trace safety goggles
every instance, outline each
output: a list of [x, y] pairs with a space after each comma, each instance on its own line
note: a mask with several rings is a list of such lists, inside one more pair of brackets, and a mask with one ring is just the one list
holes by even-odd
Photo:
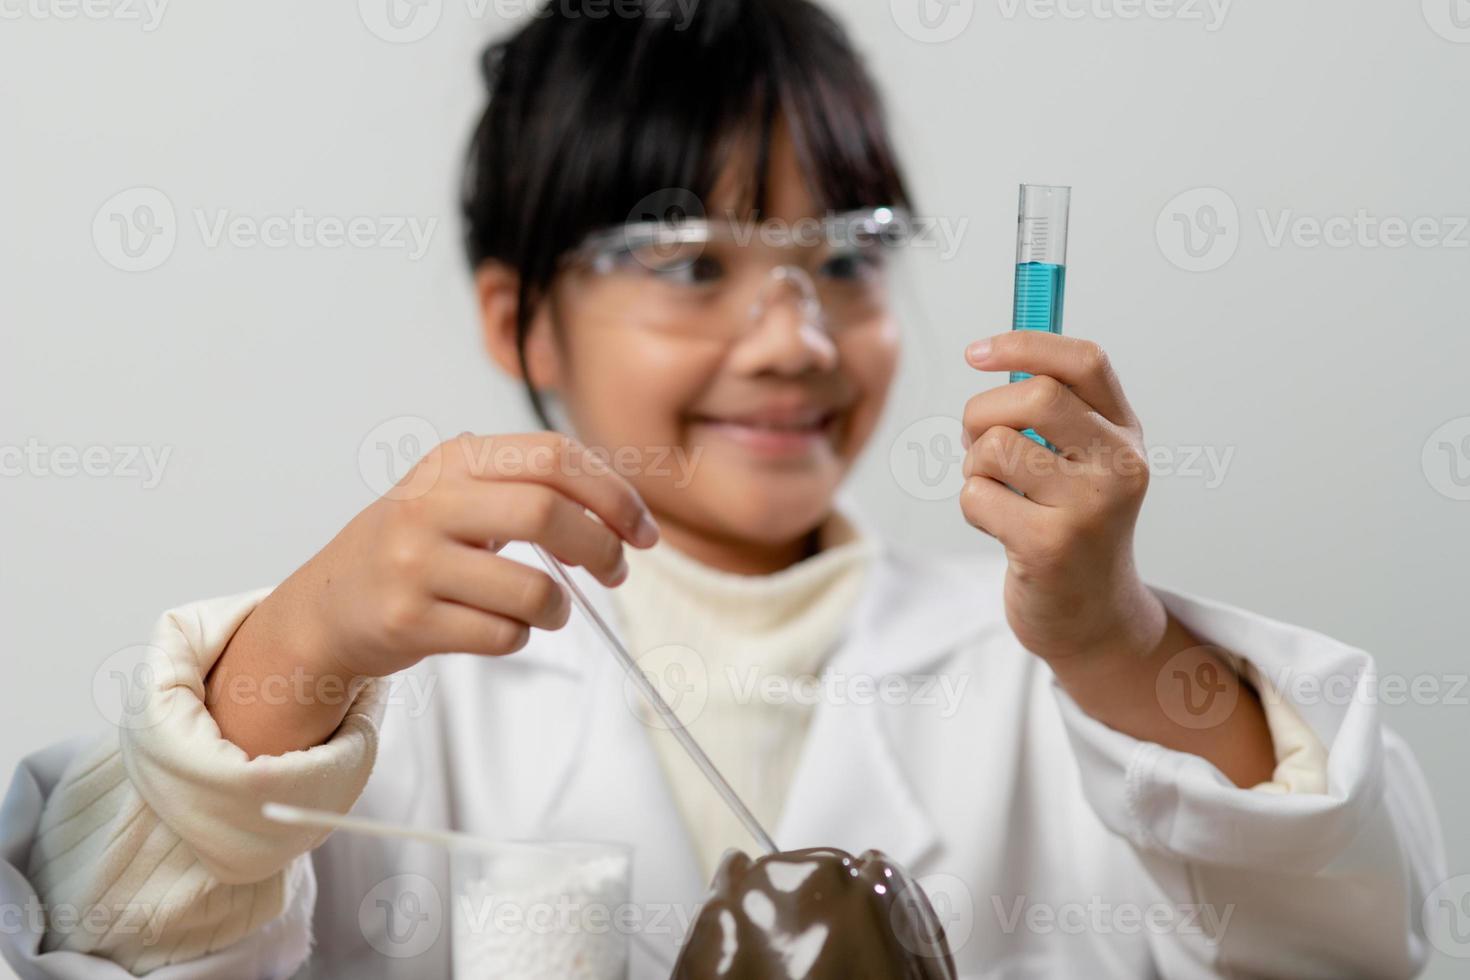
[[597, 292], [599, 310], [651, 328], [675, 333], [733, 339], [753, 329], [774, 309], [786, 304], [798, 314], [804, 327], [817, 326], [831, 333], [879, 319], [887, 312], [889, 276], [894, 257], [912, 238], [909, 216], [900, 209], [873, 208], [786, 223], [770, 221], [756, 223], [703, 218], [629, 223], [593, 233], [566, 257], [567, 267], [580, 273]]

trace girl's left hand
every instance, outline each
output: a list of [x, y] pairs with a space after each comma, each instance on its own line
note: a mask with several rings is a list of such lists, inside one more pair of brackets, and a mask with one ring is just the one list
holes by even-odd
[[[969, 400], [962, 419], [967, 447], [961, 505], [966, 519], [1004, 544], [1009, 564], [1005, 588], [1007, 621], [1025, 648], [1047, 661], [1058, 671], [1081, 664], [1073, 658], [1100, 651], [1140, 653], [1154, 649], [1164, 636], [1168, 616], [1158, 598], [1142, 583], [1135, 568], [1132, 533], [1150, 480], [1141, 427], [1103, 350], [1093, 342], [1036, 331], [1011, 331], [972, 344], [965, 352], [969, 364], [984, 371], [1027, 371], [1035, 377], [982, 392]], [[1058, 449], [1054, 453], [1021, 433], [1030, 427]]]
[[[1024, 647], [1047, 662], [1058, 682], [1086, 713], [1125, 734], [1207, 759], [1238, 786], [1248, 787], [1270, 778], [1275, 764], [1274, 747], [1259, 697], [1236, 673], [1224, 653], [1203, 643], [1168, 614], [1161, 600], [1141, 582], [1134, 564], [1133, 533], [1150, 478], [1141, 428], [1103, 351], [1092, 342], [1034, 331], [1014, 331], [972, 344], [965, 354], [972, 365], [986, 371], [1023, 371], [1035, 377], [983, 392], [968, 401], [963, 424], [968, 443], [961, 506], [968, 521], [999, 539], [1009, 556], [1004, 601], [1009, 624]], [[1187, 700], [1187, 689], [1160, 683], [1182, 664], [1223, 680], [1223, 716], [1199, 722]], [[1021, 434], [1030, 427], [1059, 450], [1055, 453]]]

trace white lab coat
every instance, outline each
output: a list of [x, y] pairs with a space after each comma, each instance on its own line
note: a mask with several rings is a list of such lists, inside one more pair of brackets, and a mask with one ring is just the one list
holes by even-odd
[[[1408, 977], [1426, 958], [1419, 906], [1446, 873], [1439, 827], [1421, 773], [1403, 743], [1379, 725], [1366, 654], [1318, 634], [1202, 600], [1160, 592], [1171, 611], [1195, 633], [1252, 661], [1269, 676], [1345, 677], [1353, 695], [1296, 704], [1330, 752], [1326, 795], [1274, 794], [1235, 788], [1202, 759], [1136, 741], [1093, 721], [1059, 691], [1044, 664], [1021, 649], [1000, 612], [1003, 565], [995, 559], [921, 559], [882, 549], [844, 642], [828, 664], [834, 676], [940, 675], [966, 685], [954, 711], [925, 702], [920, 683], [905, 704], [852, 696], [828, 698], [817, 707], [799, 768], [774, 836], [782, 847], [879, 848], [924, 881], [946, 922], [962, 977], [974, 978]], [[492, 838], [613, 839], [634, 846], [633, 901], [641, 930], [632, 937], [632, 980], [666, 977], [683, 930], [706, 886], [649, 739], [613, 662], [577, 615], [563, 632], [536, 633], [528, 649], [508, 658], [435, 657], [414, 668], [413, 675], [434, 686], [429, 711], [415, 712], [407, 695], [387, 706], [377, 766], [354, 812], [390, 821], [462, 830]], [[291, 975], [311, 935], [314, 953], [301, 976], [431, 979], [450, 976], [447, 861], [433, 846], [336, 833], [300, 865], [312, 877], [292, 908], [263, 931], [205, 959], [157, 970], [157, 980]], [[34, 754], [18, 771], [0, 817], [0, 904], [35, 900], [22, 870], [40, 809], [74, 745]], [[71, 953], [37, 954], [37, 933], [0, 928], [0, 946], [22, 976], [110, 980], [128, 975], [115, 964]], [[411, 890], [429, 934], [390, 937], [372, 899]], [[609, 593], [577, 573], [606, 616], [614, 615]]]

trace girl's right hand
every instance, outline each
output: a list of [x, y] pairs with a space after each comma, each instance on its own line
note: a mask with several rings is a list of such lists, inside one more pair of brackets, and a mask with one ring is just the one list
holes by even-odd
[[567, 564], [582, 566], [609, 588], [621, 583], [628, 573], [622, 545], [649, 547], [658, 540], [658, 530], [645, 505], [628, 482], [570, 438], [550, 431], [488, 438], [465, 433], [436, 447], [390, 492], [357, 515], [332, 541], [263, 600], [235, 633], [209, 676], [210, 710], [224, 735], [252, 755], [276, 754], [325, 742], [346, 714], [350, 696], [329, 705], [312, 698], [271, 705], [231, 697], [243, 678], [251, 691], [272, 679], [304, 672], [310, 680], [331, 677], [353, 693], [368, 678], [392, 675], [435, 653], [460, 652], [501, 656], [525, 646], [531, 628], [558, 629], [570, 618], [569, 596], [546, 572], [495, 553], [512, 540], [538, 543]]
[[569, 596], [545, 571], [495, 554], [508, 541], [537, 542], [567, 565], [583, 566], [607, 587], [619, 585], [628, 574], [622, 544], [649, 547], [659, 539], [656, 524], [632, 486], [570, 438], [550, 431], [520, 435], [484, 437], [465, 434], [435, 447], [390, 493], [361, 512], [303, 570], [299, 608], [311, 610], [327, 651], [342, 671], [357, 676], [384, 676], [402, 670], [430, 654], [455, 651], [494, 655], [510, 653], [526, 645], [531, 627], [553, 630], [564, 626], [570, 614]]

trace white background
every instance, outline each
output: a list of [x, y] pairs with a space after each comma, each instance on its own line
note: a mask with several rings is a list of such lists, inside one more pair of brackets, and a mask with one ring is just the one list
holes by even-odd
[[[1075, 185], [1066, 329], [1109, 348], [1163, 463], [1183, 466], [1197, 448], [1230, 455], [1225, 471], [1157, 475], [1138, 536], [1147, 577], [1311, 626], [1377, 653], [1383, 672], [1422, 686], [1384, 714], [1416, 747], [1442, 809], [1455, 873], [1470, 872], [1470, 804], [1464, 761], [1470, 727], [1465, 560], [1470, 533], [1470, 247], [1469, 5], [1463, 0], [1302, 0], [1209, 7], [1199, 1], [929, 2], [932, 31], [918, 19], [917, 0], [846, 0], [839, 7], [882, 82], [922, 212], [965, 229], [955, 256], [916, 255], [906, 376], [855, 486], [859, 500], [890, 532], [939, 551], [993, 546], [961, 523], [953, 498], [922, 502], [907, 460], [911, 443], [942, 448], [947, 417], [984, 384], [960, 360], [966, 341], [1008, 327], [1016, 184], [1022, 180]], [[105, 725], [92, 697], [94, 673], [114, 651], [146, 640], [157, 612], [193, 598], [245, 590], [284, 577], [372, 498], [358, 453], [369, 433], [402, 435], [401, 416], [424, 418], [440, 435], [527, 427], [518, 392], [495, 376], [478, 347], [452, 200], [459, 156], [481, 100], [474, 54], [523, 8], [514, 2], [431, 0], [399, 31], [386, 21], [384, 1], [133, 6], [102, 0], [86, 14], [70, 0], [3, 0], [0, 4], [0, 330], [0, 447], [104, 447], [107, 469], [132, 447], [171, 455], [156, 487], [142, 474], [62, 475], [30, 462], [0, 478], [1, 773], [43, 743]], [[403, 248], [208, 244], [201, 227], [225, 212], [255, 221], [300, 210], [311, 217], [437, 220], [427, 254], [415, 261]], [[133, 218], [139, 186], [157, 189], [173, 210], [173, 247], [160, 237], [130, 273], [112, 213]], [[1291, 235], [1363, 212], [1365, 230], [1338, 247]], [[1184, 227], [1223, 230], [1198, 258], [1183, 250]], [[1401, 245], [1382, 220], [1421, 222], [1421, 242]], [[1459, 975], [1442, 955], [1432, 976]]]

